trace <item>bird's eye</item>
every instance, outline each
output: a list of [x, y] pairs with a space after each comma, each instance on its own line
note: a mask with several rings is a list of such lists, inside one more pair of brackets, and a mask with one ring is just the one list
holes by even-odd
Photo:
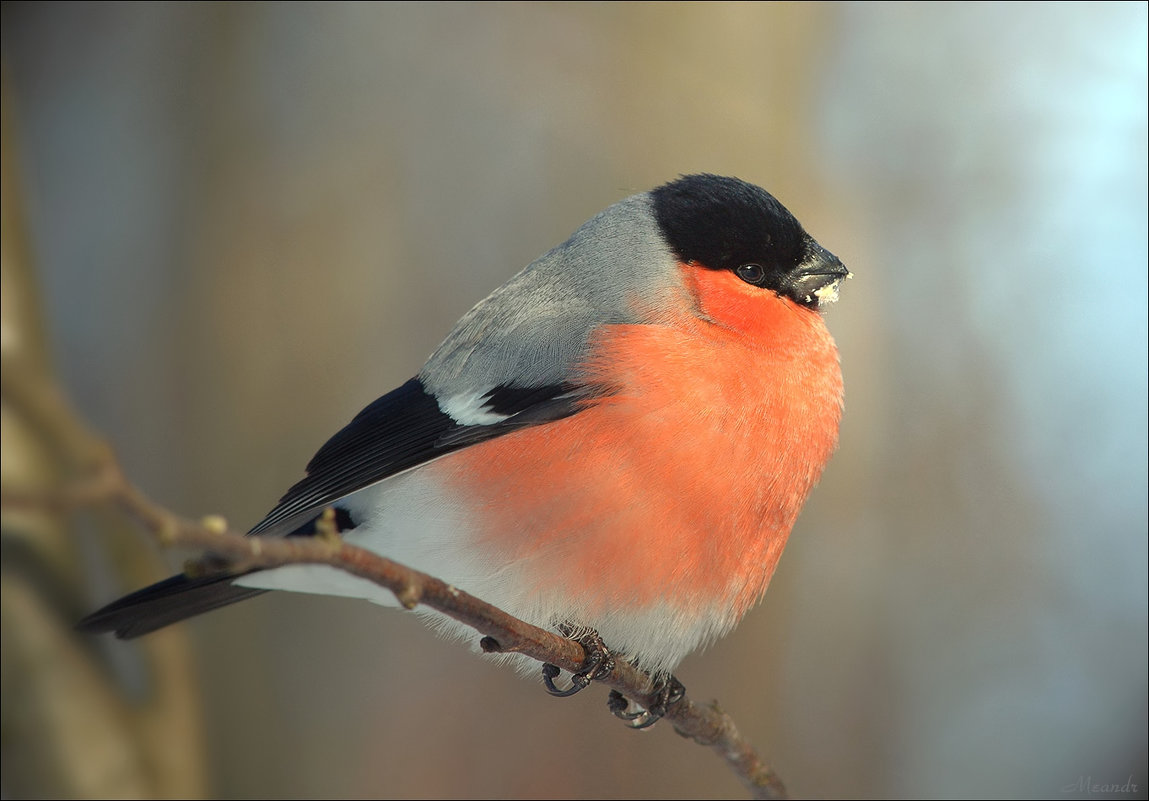
[[754, 263], [747, 263], [739, 266], [735, 269], [735, 273], [739, 278], [748, 283], [756, 286], [761, 284], [765, 278], [765, 271], [763, 267]]

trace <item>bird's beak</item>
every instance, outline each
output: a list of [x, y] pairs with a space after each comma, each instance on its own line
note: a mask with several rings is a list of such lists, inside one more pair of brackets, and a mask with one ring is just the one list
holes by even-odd
[[836, 301], [841, 280], [853, 276], [837, 257], [811, 240], [807, 247], [807, 256], [790, 274], [787, 282], [789, 291], [793, 298], [805, 305], [815, 307]]

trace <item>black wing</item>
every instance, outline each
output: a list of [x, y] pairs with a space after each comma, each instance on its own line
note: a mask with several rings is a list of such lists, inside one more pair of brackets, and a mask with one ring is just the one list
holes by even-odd
[[443, 410], [417, 377], [370, 404], [321, 448], [307, 465], [307, 476], [292, 487], [273, 510], [249, 532], [256, 535], [290, 530], [315, 516], [319, 511], [351, 493], [463, 447], [527, 426], [559, 419], [577, 412], [586, 398], [573, 385], [561, 384], [538, 387], [496, 387], [485, 394], [484, 408], [506, 418], [488, 425], [462, 425]]
[[[463, 447], [527, 426], [554, 420], [576, 413], [589, 396], [568, 384], [539, 387], [498, 387], [485, 394], [484, 408], [505, 418], [489, 425], [463, 425], [444, 412], [416, 378], [370, 404], [318, 451], [307, 467], [307, 476], [291, 488], [269, 515], [248, 533], [255, 535], [307, 536], [314, 534], [314, 522], [321, 510], [351, 493]], [[119, 599], [82, 620], [76, 628], [91, 632], [114, 631], [118, 638], [133, 638], [196, 615], [266, 592], [232, 584], [236, 574], [223, 573], [200, 577], [178, 575]], [[346, 510], [337, 509], [336, 525], [342, 530], [355, 527]]]

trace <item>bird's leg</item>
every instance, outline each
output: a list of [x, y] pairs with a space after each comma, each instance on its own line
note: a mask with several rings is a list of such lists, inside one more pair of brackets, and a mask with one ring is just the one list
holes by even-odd
[[679, 680], [672, 675], [663, 673], [654, 676], [654, 692], [655, 700], [648, 709], [637, 708], [636, 712], [628, 712], [629, 701], [616, 690], [611, 691], [608, 698], [608, 707], [615, 716], [627, 722], [630, 727], [636, 729], [644, 729], [653, 725], [666, 714], [668, 710], [685, 696], [685, 688]]
[[[574, 639], [585, 649], [584, 669], [572, 675], [572, 685], [565, 690], [558, 688], [553, 681], [560, 674], [560, 668], [550, 663], [544, 663], [542, 670], [544, 684], [548, 693], [557, 697], [568, 697], [582, 690], [595, 680], [605, 678], [613, 671], [615, 664], [614, 658], [597, 632], [591, 630]], [[565, 624], [558, 629], [563, 635], [569, 637], [576, 631], [575, 627]]]

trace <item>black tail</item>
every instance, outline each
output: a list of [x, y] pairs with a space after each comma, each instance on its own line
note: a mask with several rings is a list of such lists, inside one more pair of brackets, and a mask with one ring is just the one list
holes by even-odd
[[266, 590], [237, 586], [231, 583], [237, 578], [234, 574], [191, 578], [181, 574], [157, 583], [128, 595], [106, 606], [83, 619], [77, 625], [78, 630], [95, 633], [114, 631], [118, 638], [131, 639], [186, 619], [266, 592]]

